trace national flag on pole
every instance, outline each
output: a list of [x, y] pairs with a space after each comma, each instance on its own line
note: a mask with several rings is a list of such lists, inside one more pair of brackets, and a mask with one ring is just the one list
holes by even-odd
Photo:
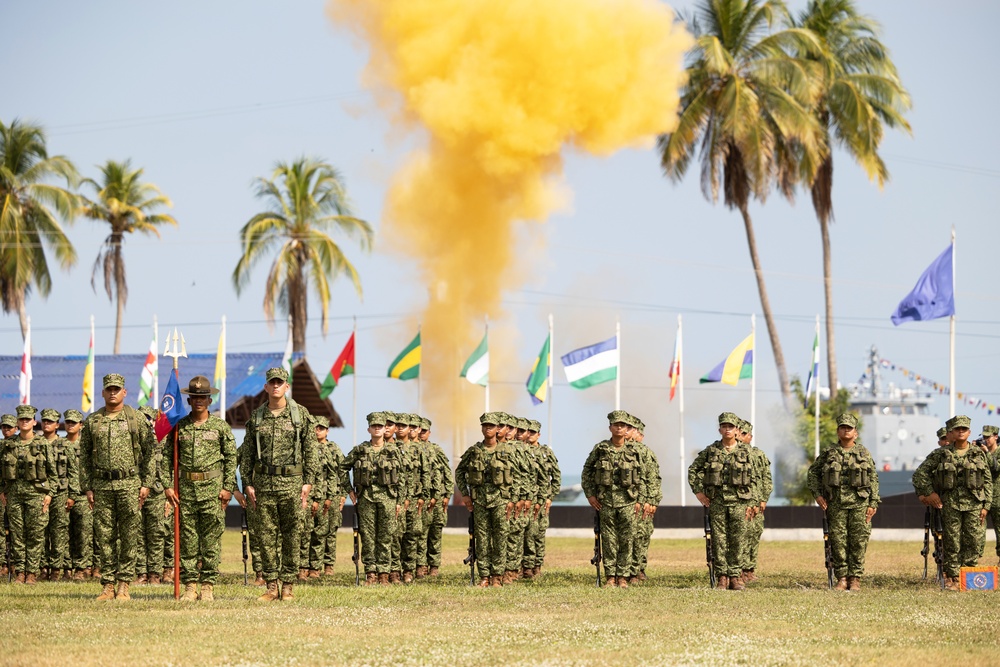
[[25, 336], [22, 360], [21, 364], [19, 382], [19, 404], [26, 405], [30, 403], [30, 384], [32, 377], [31, 363], [30, 324], [29, 319]]
[[288, 384], [291, 385], [293, 378], [292, 360], [293, 352], [293, 347], [292, 330], [291, 325], [289, 325], [288, 338], [282, 360], [282, 366], [288, 374]]
[[740, 379], [753, 377], [753, 366], [754, 334], [752, 333], [731, 352], [727, 358], [699, 380], [700, 383], [720, 382], [735, 386]]
[[[212, 386], [221, 390], [226, 377], [225, 331], [223, 326], [217, 348], [217, 355]], [[215, 395], [212, 401], [212, 405], [219, 403], [222, 397], [223, 392], [221, 391]]]
[[903, 322], [928, 320], [951, 316], [955, 314], [953, 275], [953, 257], [954, 245], [952, 244], [940, 255], [936, 258], [920, 277], [912, 291], [901, 301], [891, 317], [893, 324], [897, 326]]
[[598, 384], [617, 379], [619, 360], [618, 338], [616, 336], [591, 346], [577, 349], [561, 357], [567, 379], [570, 385], [579, 389], [584, 389]]
[[95, 366], [94, 359], [95, 355], [94, 346], [94, 336], [93, 332], [91, 334], [87, 362], [85, 367], [82, 388], [81, 411], [85, 416], [93, 410], [95, 375]]
[[820, 357], [819, 344], [819, 335], [817, 331], [814, 340], [812, 355], [812, 364], [807, 379], [804, 395], [805, 399], [804, 406], [808, 404], [808, 399], [814, 390], [818, 393], [818, 378]]
[[146, 405], [152, 397], [154, 384], [154, 380], [158, 372], [158, 351], [156, 348], [156, 340], [155, 337], [152, 341], [143, 366], [140, 377], [140, 394], [137, 402], [140, 407]]
[[551, 335], [548, 335], [538, 355], [533, 364], [531, 372], [527, 380], [526, 385], [527, 390], [534, 405], [538, 405], [542, 403], [546, 400], [551, 362]]
[[484, 337], [465, 363], [461, 371], [460, 376], [465, 378], [468, 382], [482, 386], [487, 386], [489, 382], [489, 363], [488, 340], [488, 333], [484, 333]]
[[338, 384], [341, 377], [354, 374], [355, 356], [355, 334], [352, 333], [347, 343], [333, 364], [321, 387], [320, 396], [321, 400], [327, 398]]
[[421, 344], [421, 334], [418, 332], [416, 336], [402, 351], [393, 361], [388, 369], [387, 376], [401, 380], [407, 380], [419, 378], [422, 351]]
[[187, 413], [180, 392], [176, 374], [171, 372], [161, 401], [159, 414], [154, 426], [155, 437], [158, 442], [169, 433], [176, 423]]
[[676, 394], [676, 390], [680, 375], [681, 359], [681, 344], [680, 325], [678, 325], [678, 332], [675, 341], [675, 346], [672, 360], [669, 371], [670, 391], [668, 400], [672, 401]]

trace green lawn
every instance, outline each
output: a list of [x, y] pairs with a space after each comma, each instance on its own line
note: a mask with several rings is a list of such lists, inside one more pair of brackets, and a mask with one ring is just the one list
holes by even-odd
[[[468, 538], [446, 535], [443, 577], [406, 586], [354, 588], [349, 534], [340, 533], [340, 564], [333, 580], [296, 586], [294, 602], [261, 604], [253, 600], [261, 590], [243, 586], [238, 531], [225, 536], [224, 577], [212, 604], [174, 602], [171, 587], [134, 587], [131, 603], [96, 603], [97, 583], [41, 583], [34, 587], [0, 585], [0, 664], [40, 666], [139, 665], [644, 665], [996, 665], [1000, 660], [999, 598], [993, 593], [944, 593], [921, 579], [920, 544], [872, 542], [863, 592], [847, 594], [827, 591], [821, 542], [764, 542], [761, 548], [760, 581], [741, 593], [708, 590], [703, 543], [698, 540], [653, 540], [649, 583], [626, 590], [595, 588], [590, 560], [592, 539], [552, 538], [543, 580], [486, 590], [468, 588], [468, 570], [460, 565]], [[991, 552], [982, 564], [994, 562]]]

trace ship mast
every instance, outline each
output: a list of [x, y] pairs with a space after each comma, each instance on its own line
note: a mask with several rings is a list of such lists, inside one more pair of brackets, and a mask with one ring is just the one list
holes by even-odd
[[876, 346], [874, 345], [870, 349], [869, 365], [869, 369], [871, 381], [870, 388], [872, 397], [877, 398], [881, 395], [880, 360]]

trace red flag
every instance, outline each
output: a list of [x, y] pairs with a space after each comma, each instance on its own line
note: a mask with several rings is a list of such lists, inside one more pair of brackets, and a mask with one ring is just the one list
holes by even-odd
[[674, 356], [669, 370], [670, 388], [669, 400], [672, 401], [675, 395], [680, 374], [681, 352], [681, 346], [680, 329], [678, 326], [678, 332], [675, 344]]
[[353, 332], [347, 343], [342, 351], [333, 364], [321, 388], [320, 398], [325, 399], [331, 394], [342, 376], [354, 374], [355, 354], [355, 335]]

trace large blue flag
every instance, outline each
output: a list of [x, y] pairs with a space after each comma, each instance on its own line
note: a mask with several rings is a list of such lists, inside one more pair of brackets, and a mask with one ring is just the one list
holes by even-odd
[[158, 442], [167, 435], [177, 422], [187, 414], [180, 392], [176, 374], [171, 371], [167, 385], [160, 403], [160, 412], [155, 425], [155, 435]]
[[912, 291], [901, 301], [891, 318], [895, 326], [908, 321], [920, 321], [947, 317], [955, 314], [953, 275], [953, 245], [950, 246], [923, 272]]

